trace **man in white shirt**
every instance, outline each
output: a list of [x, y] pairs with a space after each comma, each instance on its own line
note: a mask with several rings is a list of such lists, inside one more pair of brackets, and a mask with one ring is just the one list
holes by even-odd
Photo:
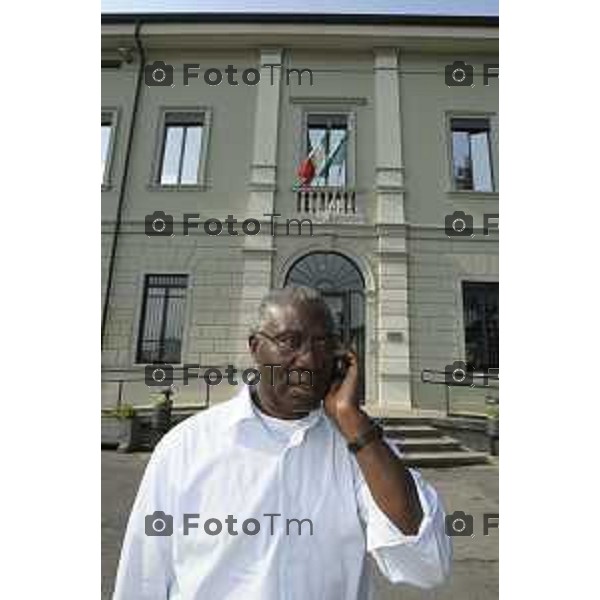
[[272, 292], [262, 301], [258, 319], [248, 342], [261, 379], [253, 386], [242, 386], [232, 400], [191, 417], [170, 431], [160, 442], [149, 461], [131, 513], [122, 549], [113, 600], [365, 600], [370, 594], [366, 553], [370, 553], [387, 580], [428, 588], [441, 583], [450, 572], [451, 544], [444, 530], [444, 513], [435, 491], [416, 471], [407, 469], [357, 402], [358, 374], [356, 354], [348, 351], [343, 356], [343, 369], [336, 359], [333, 319], [319, 292], [306, 288], [287, 288]]

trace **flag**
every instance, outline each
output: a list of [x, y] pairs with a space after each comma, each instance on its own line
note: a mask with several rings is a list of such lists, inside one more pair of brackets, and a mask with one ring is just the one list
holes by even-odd
[[327, 133], [325, 131], [318, 144], [313, 147], [309, 154], [300, 164], [297, 173], [298, 177], [298, 181], [294, 187], [296, 189], [309, 185], [315, 178], [320, 176], [332, 166], [339, 163], [345, 155], [342, 151], [345, 147], [347, 136], [347, 131], [327, 156], [325, 146]]
[[310, 157], [303, 160], [300, 165], [298, 169], [298, 177], [302, 185], [307, 185], [314, 178], [315, 172], [315, 167]]
[[301, 187], [309, 185], [318, 171], [320, 171], [326, 159], [325, 149], [326, 133], [325, 131], [318, 143], [314, 145], [307, 157], [301, 162], [297, 172], [298, 177], [298, 181], [295, 188]]
[[317, 177], [326, 172], [333, 166], [337, 166], [345, 160], [345, 152], [341, 151], [345, 149], [347, 137], [347, 132], [344, 132], [343, 136], [338, 142], [331, 152], [319, 171], [318, 171], [316, 175]]

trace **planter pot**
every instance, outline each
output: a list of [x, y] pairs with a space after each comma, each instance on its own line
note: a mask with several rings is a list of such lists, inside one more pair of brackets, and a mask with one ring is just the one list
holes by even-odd
[[487, 432], [489, 437], [496, 438], [496, 440], [499, 436], [499, 420], [497, 419], [488, 419], [487, 424]]
[[499, 456], [499, 419], [488, 419], [487, 424], [487, 432], [489, 440], [490, 455], [494, 456]]
[[158, 433], [164, 434], [170, 429], [171, 423], [171, 416], [172, 402], [169, 401], [158, 404], [153, 409], [151, 421], [153, 430]]
[[131, 417], [127, 418], [123, 418], [119, 419], [120, 430], [119, 433], [119, 444], [117, 448], [117, 452], [131, 452], [135, 450], [139, 447], [140, 433], [140, 424], [137, 417]]
[[152, 431], [151, 438], [153, 448], [159, 442], [163, 435], [167, 433], [171, 427], [171, 416], [172, 402], [168, 401], [156, 405], [153, 410], [151, 417], [151, 427]]
[[101, 419], [101, 444], [102, 448], [107, 448], [114, 449], [118, 447], [121, 431], [120, 419], [114, 417], [104, 416]]

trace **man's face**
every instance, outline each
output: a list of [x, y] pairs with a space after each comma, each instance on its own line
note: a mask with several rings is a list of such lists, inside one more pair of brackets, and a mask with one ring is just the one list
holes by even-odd
[[[261, 395], [266, 394], [282, 414], [291, 416], [305, 414], [318, 407], [329, 386], [334, 361], [333, 354], [333, 341], [327, 330], [326, 315], [318, 305], [310, 304], [290, 304], [270, 307], [269, 317], [263, 325], [261, 332], [250, 338], [250, 348], [261, 377], [260, 387]], [[307, 371], [312, 372], [312, 386], [310, 375]], [[282, 365], [272, 368], [268, 365]]]

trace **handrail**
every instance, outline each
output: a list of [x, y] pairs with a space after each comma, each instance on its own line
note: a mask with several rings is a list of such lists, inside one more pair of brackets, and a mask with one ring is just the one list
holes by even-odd
[[[134, 383], [142, 383], [146, 381], [144, 374], [147, 365], [142, 365], [138, 367], [102, 367], [101, 372], [101, 383], [114, 383], [118, 385], [117, 394], [116, 409], [120, 409], [123, 403], [123, 393], [125, 384]], [[148, 386], [149, 391], [153, 389], [159, 393], [163, 393], [169, 388], [173, 389], [176, 383], [183, 380], [183, 373], [177, 373], [184, 370], [184, 367], [172, 366], [173, 376], [171, 385], [157, 386]], [[210, 369], [226, 369], [222, 366], [208, 365], [193, 365], [198, 371]], [[206, 385], [206, 390], [205, 403], [200, 407], [207, 408], [210, 406], [210, 391], [211, 385]], [[126, 375], [121, 377], [115, 375], [119, 373]], [[106, 378], [104, 374], [110, 375]]]
[[[469, 377], [473, 381], [469, 384], [449, 384], [446, 380], [446, 370], [442, 371], [433, 369], [423, 369], [421, 372], [421, 382], [436, 385], [443, 385], [445, 389], [445, 397], [446, 415], [449, 417], [462, 417], [467, 416], [464, 414], [451, 412], [450, 399], [450, 388], [470, 388], [483, 389], [487, 388], [498, 389], [495, 385], [489, 385], [488, 381], [499, 381], [499, 369], [490, 370], [486, 373], [479, 373], [475, 371], [469, 371]], [[488, 394], [485, 398], [486, 404], [494, 403], [499, 405], [499, 398], [493, 397]], [[481, 379], [485, 382], [481, 385], [476, 384], [477, 379]], [[495, 398], [492, 403], [489, 398]]]

